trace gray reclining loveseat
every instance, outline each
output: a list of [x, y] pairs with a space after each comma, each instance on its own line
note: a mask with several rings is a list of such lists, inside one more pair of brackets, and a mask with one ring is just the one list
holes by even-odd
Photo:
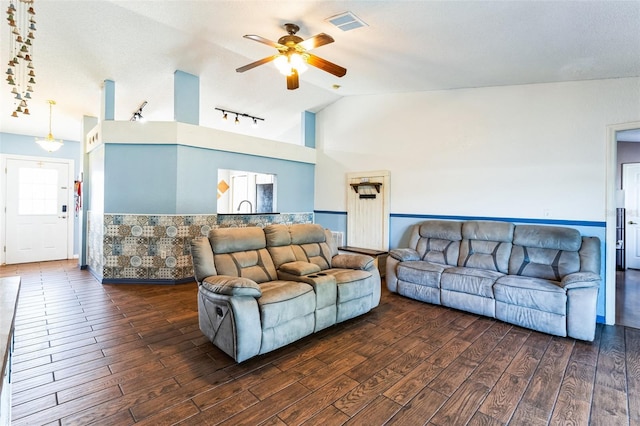
[[292, 225], [270, 225], [266, 227], [224, 228], [212, 230], [208, 238], [202, 237], [192, 240], [191, 247], [195, 276], [198, 283], [198, 305], [200, 329], [215, 345], [239, 362], [284, 346], [312, 333], [367, 312], [380, 303], [380, 276], [372, 257], [363, 255], [339, 254], [330, 232], [315, 224], [296, 224]]
[[559, 336], [568, 336], [583, 340], [593, 341], [595, 333], [597, 296], [600, 283], [600, 240], [596, 237], [582, 237], [578, 231], [572, 228], [537, 225], [516, 225], [507, 222], [473, 221], [466, 222], [431, 220], [414, 225], [411, 230], [409, 247], [391, 250], [386, 265], [386, 281], [389, 290], [411, 298], [491, 317], [520, 326]]

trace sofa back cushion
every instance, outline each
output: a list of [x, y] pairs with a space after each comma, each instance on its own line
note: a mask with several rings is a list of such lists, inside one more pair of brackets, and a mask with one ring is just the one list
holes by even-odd
[[272, 257], [276, 269], [282, 265], [287, 263], [299, 261], [312, 263], [317, 265], [323, 270], [331, 268], [331, 260], [333, 256], [332, 241], [327, 239], [327, 233], [319, 224], [298, 224], [288, 225], [278, 224], [276, 225], [269, 225], [264, 228], [267, 248]]
[[491, 270], [507, 274], [509, 268], [509, 260], [511, 252], [515, 226], [511, 223], [503, 222], [479, 221], [468, 221], [463, 224], [462, 229], [462, 241], [460, 247], [460, 253], [458, 259], [458, 266]]
[[277, 274], [271, 257], [266, 248], [266, 243], [263, 229], [256, 227], [249, 227], [245, 228], [223, 228], [215, 229], [210, 232], [209, 239], [213, 253], [215, 268], [218, 275], [224, 275], [247, 278], [259, 283], [277, 279]]
[[509, 274], [541, 278], [551, 280], [560, 281], [565, 275], [580, 271], [580, 251], [582, 243], [582, 238], [578, 230], [570, 228], [536, 225], [517, 225], [514, 234], [514, 245], [509, 264]]
[[409, 246], [417, 251], [421, 259], [433, 263], [455, 266], [459, 255], [460, 243], [462, 239], [462, 223], [455, 221], [429, 220], [415, 225], [411, 232]]

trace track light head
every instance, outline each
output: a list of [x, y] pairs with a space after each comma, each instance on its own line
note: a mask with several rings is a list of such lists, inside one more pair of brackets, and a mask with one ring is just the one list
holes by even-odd
[[221, 111], [222, 115], [222, 120], [228, 121], [228, 114], [235, 114], [234, 124], [239, 126], [240, 122], [240, 117], [244, 117], [248, 118], [252, 120], [252, 127], [257, 127], [258, 123], [258, 120], [263, 121], [265, 119], [257, 117], [244, 113], [233, 111], [215, 107], [215, 110]]
[[144, 101], [134, 113], [133, 113], [131, 119], [130, 117], [130, 121], [145, 121], [143, 115], [142, 117], [142, 112], [143, 108], [147, 105], [147, 101]]

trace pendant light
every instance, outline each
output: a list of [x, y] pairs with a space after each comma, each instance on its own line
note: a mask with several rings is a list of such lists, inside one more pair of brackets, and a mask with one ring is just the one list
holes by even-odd
[[53, 100], [48, 100], [49, 106], [49, 132], [46, 138], [36, 138], [36, 143], [45, 150], [49, 152], [53, 152], [57, 150], [64, 145], [62, 140], [57, 140], [52, 136], [51, 128], [52, 106], [57, 103]]

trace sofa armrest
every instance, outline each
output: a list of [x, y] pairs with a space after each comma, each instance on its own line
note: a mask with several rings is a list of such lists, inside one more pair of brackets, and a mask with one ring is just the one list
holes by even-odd
[[208, 276], [203, 280], [201, 285], [209, 291], [213, 293], [230, 296], [248, 296], [258, 298], [262, 295], [261, 290], [257, 283], [247, 278], [219, 275], [214, 276]]
[[371, 256], [359, 254], [338, 254], [332, 258], [331, 263], [331, 267], [336, 268], [352, 269], [361, 270], [367, 270], [371, 268], [375, 259]]
[[570, 274], [566, 275], [562, 280], [560, 284], [562, 288], [566, 290], [578, 288], [582, 288], [599, 287], [601, 281], [601, 277], [597, 274], [590, 272], [577, 272]]
[[295, 261], [282, 264], [278, 269], [283, 272], [296, 276], [302, 276], [318, 272], [322, 271], [321, 270], [320, 266], [313, 263], [301, 261]]
[[397, 260], [402, 261], [411, 261], [420, 260], [420, 256], [416, 250], [409, 248], [398, 248], [390, 251], [388, 255]]
[[198, 283], [202, 283], [205, 278], [209, 276], [217, 275], [214, 259], [213, 252], [208, 238], [201, 236], [202, 237], [197, 237], [191, 240], [190, 247], [195, 277]]

